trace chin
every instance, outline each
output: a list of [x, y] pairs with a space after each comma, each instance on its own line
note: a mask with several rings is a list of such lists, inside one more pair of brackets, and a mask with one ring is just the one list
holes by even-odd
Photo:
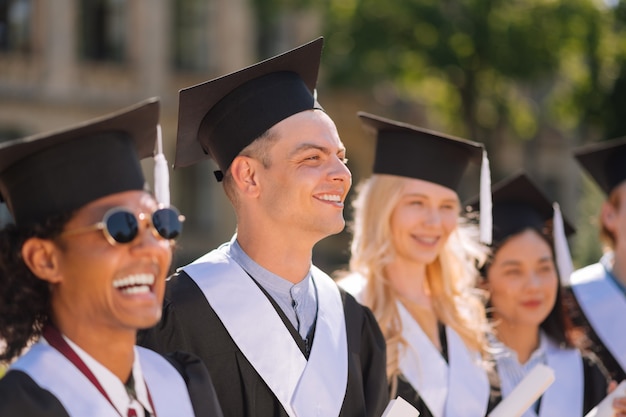
[[145, 315], [139, 315], [135, 316], [136, 320], [135, 327], [139, 330], [146, 329], [154, 326], [160, 321], [162, 314], [161, 308], [160, 310], [159, 308], [158, 313]]

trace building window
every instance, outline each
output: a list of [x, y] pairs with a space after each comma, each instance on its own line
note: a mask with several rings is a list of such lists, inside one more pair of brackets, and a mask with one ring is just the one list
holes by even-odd
[[173, 3], [173, 21], [174, 35], [172, 39], [173, 44], [172, 46], [173, 50], [172, 54], [174, 67], [180, 70], [205, 71], [209, 69], [209, 37], [208, 26], [210, 10], [210, 2], [205, 0], [175, 0]]
[[31, 21], [32, 17], [31, 0], [0, 0], [0, 52], [9, 52], [28, 53], [31, 49]]
[[127, 0], [80, 0], [81, 12], [79, 17], [81, 24], [80, 49], [81, 57], [86, 60], [98, 61], [121, 62], [125, 60]]

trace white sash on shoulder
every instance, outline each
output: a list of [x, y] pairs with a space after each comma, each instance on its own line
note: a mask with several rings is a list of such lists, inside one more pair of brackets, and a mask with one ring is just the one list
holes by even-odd
[[584, 370], [581, 354], [575, 349], [564, 349], [560, 348], [550, 340], [547, 351], [547, 365], [554, 370], [555, 380], [541, 397], [539, 417], [555, 417], [559, 416], [568, 417], [583, 417], [584, 383]]
[[601, 262], [586, 267], [572, 274], [571, 281], [572, 289], [581, 308], [599, 338], [619, 364], [623, 370], [626, 370], [626, 335], [622, 322], [619, 318], [626, 317], [626, 297], [611, 279]]
[[[43, 343], [37, 343], [23, 356], [11, 366], [10, 370], [18, 370], [26, 373], [42, 388], [51, 392], [61, 403], [70, 416], [81, 417], [85, 416], [94, 417], [120, 417], [117, 411], [80, 370], [73, 365], [67, 358], [50, 345]], [[186, 386], [181, 376], [171, 364], [157, 354], [142, 348], [137, 347], [143, 374], [158, 417], [193, 417], [194, 415]]]
[[164, 416], [179, 417], [187, 416], [193, 417], [194, 413], [186, 384], [179, 372], [164, 358], [155, 352], [138, 346], [135, 348], [138, 353], [142, 371], [153, 404], [156, 410], [156, 415], [160, 417]]
[[308, 362], [304, 356], [270, 301], [244, 270], [220, 248], [209, 253], [182, 269], [195, 281], [241, 351], [276, 396], [290, 417], [327, 417], [339, 415], [346, 391], [348, 362], [347, 341], [343, 306], [338, 288], [332, 279], [314, 266], [312, 276], [318, 292], [318, 311], [313, 344]]
[[453, 417], [457, 416], [482, 417], [486, 414], [489, 398], [489, 384], [486, 372], [478, 363], [478, 357], [474, 358], [456, 332], [450, 328], [446, 326], [449, 364], [443, 357], [403, 305], [398, 301], [397, 306], [402, 323], [403, 336], [409, 345], [401, 352], [399, 367], [403, 374], [424, 401], [434, 417]]

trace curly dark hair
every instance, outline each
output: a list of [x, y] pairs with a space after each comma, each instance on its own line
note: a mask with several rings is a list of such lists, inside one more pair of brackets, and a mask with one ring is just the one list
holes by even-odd
[[40, 224], [24, 227], [19, 227], [14, 224], [10, 224], [0, 231], [0, 337], [6, 345], [0, 347], [0, 362], [8, 363], [20, 354], [26, 346], [40, 336], [43, 326], [50, 318], [50, 291], [47, 283], [35, 276], [23, 261], [21, 251], [24, 242], [31, 237], [54, 239], [60, 234], [65, 224], [72, 215], [68, 213], [52, 216]]

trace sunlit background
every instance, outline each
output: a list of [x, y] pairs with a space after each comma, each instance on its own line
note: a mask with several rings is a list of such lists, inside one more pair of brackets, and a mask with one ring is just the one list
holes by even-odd
[[[575, 222], [579, 231], [571, 241], [576, 266], [595, 262], [600, 253], [595, 222], [601, 194], [586, 178], [571, 156], [571, 149], [582, 144], [622, 136], [626, 130], [626, 1], [558, 0], [192, 0], [0, 0], [0, 141], [55, 129], [112, 111], [152, 96], [162, 97], [162, 123], [168, 159], [173, 161], [177, 124], [178, 89], [231, 72], [324, 35], [325, 45], [318, 91], [319, 100], [336, 123], [346, 147], [355, 184], [371, 173], [373, 139], [364, 135], [354, 113], [363, 110], [485, 143], [491, 157], [493, 182], [524, 168], [562, 205], [565, 216]], [[232, 209], [212, 173], [215, 167], [210, 161], [171, 172], [172, 200], [188, 218], [173, 267], [186, 263], [230, 238], [236, 227]], [[330, 273], [346, 265], [350, 235], [347, 231], [318, 243], [313, 260]], [[461, 197], [470, 197], [477, 192], [477, 171], [470, 171], [465, 181]], [[6, 211], [0, 211], [0, 222], [9, 221]], [[145, 172], [151, 178], [149, 162]]]

